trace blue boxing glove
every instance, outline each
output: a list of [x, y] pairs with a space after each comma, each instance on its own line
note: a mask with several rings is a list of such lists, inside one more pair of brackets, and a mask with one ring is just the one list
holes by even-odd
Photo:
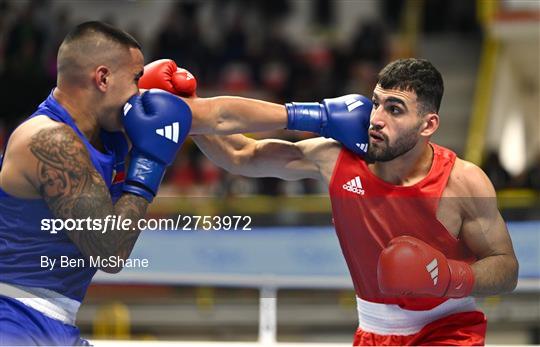
[[342, 143], [345, 147], [354, 152], [361, 155], [365, 155], [368, 149], [369, 137], [368, 131], [370, 124], [370, 117], [372, 108], [372, 104], [370, 100], [363, 96], [358, 94], [351, 94], [340, 97], [331, 99], [325, 99], [320, 103], [299, 103], [295, 102], [286, 104], [288, 119], [287, 128], [291, 130], [297, 130], [314, 132], [328, 138], [332, 138]]
[[132, 143], [131, 158], [124, 185], [123, 190], [143, 197], [151, 202], [157, 192], [165, 172], [166, 167], [171, 164], [190, 130], [192, 118], [191, 110], [185, 102], [177, 96], [161, 90], [153, 89], [140, 95], [136, 95], [130, 98], [124, 107], [123, 125], [128, 136]]

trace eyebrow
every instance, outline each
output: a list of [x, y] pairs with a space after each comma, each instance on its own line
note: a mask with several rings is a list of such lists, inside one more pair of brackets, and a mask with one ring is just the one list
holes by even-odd
[[[396, 97], [392, 97], [392, 96], [387, 98], [383, 101], [386, 103], [396, 103], [401, 105], [406, 109], [408, 109], [405, 103], [402, 99]], [[373, 99], [377, 101], [379, 101], [379, 96], [375, 93], [373, 93]]]
[[389, 97], [384, 101], [387, 102], [392, 102], [397, 103], [403, 105], [406, 109], [406, 105], [404, 101], [398, 98], [394, 97]]

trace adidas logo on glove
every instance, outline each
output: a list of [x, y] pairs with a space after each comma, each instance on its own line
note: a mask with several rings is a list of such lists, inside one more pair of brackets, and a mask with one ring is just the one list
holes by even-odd
[[131, 110], [132, 106], [129, 102], [125, 104], [123, 108], [124, 115], [125, 117], [130, 110]]
[[178, 143], [179, 137], [179, 122], [175, 122], [170, 125], [165, 126], [164, 128], [160, 128], [156, 129], [156, 134], [157, 134], [176, 143]]
[[360, 100], [353, 96], [348, 98], [344, 101], [347, 106], [347, 109], [350, 113], [358, 107], [364, 105], [364, 103]]
[[437, 285], [438, 279], [438, 263], [436, 258], [434, 258], [427, 266], [426, 264], [426, 269], [429, 273], [433, 281], [433, 286]]
[[366, 143], [356, 143], [356, 146], [361, 150], [364, 152], [367, 152], [368, 148], [368, 144]]

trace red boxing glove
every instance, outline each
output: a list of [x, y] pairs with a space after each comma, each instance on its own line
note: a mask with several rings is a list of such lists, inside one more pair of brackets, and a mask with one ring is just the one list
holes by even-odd
[[187, 97], [191, 97], [195, 96], [197, 82], [194, 76], [188, 71], [178, 67], [174, 61], [169, 59], [161, 59], [148, 64], [144, 68], [144, 73], [138, 82], [139, 88], [146, 89], [150, 89], [155, 88], [164, 90], [179, 96]]
[[458, 298], [469, 296], [472, 291], [474, 283], [474, 275], [471, 266], [465, 262], [447, 259], [445, 255], [425, 242], [410, 236], [400, 236], [391, 240], [387, 248], [383, 250], [379, 258], [377, 272], [379, 288], [385, 294], [393, 296], [428, 296]]

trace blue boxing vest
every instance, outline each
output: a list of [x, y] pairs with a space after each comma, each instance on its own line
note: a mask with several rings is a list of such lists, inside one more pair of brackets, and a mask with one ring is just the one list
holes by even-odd
[[[54, 217], [44, 201], [40, 199], [22, 199], [11, 196], [0, 188], [0, 283], [27, 289], [43, 289], [50, 295], [57, 295], [81, 302], [97, 269], [88, 266], [88, 261], [81, 253], [77, 247], [69, 238], [65, 232], [60, 231], [56, 234], [41, 230], [41, 223], [42, 219]], [[71, 127], [84, 143], [87, 149], [94, 167], [101, 175], [108, 186], [114, 203], [120, 197], [122, 190], [122, 180], [124, 172], [124, 159], [127, 154], [128, 148], [127, 142], [123, 134], [107, 132], [102, 130], [100, 136], [107, 153], [100, 152], [93, 147], [78, 128], [69, 114], [54, 98], [52, 92], [48, 97], [28, 119], [40, 115], [44, 115], [55, 121], [64, 123]], [[59, 267], [61, 255], [72, 259], [85, 258], [85, 267]], [[57, 260], [53, 270], [41, 266], [41, 255]], [[3, 161], [0, 157], [0, 170]]]

